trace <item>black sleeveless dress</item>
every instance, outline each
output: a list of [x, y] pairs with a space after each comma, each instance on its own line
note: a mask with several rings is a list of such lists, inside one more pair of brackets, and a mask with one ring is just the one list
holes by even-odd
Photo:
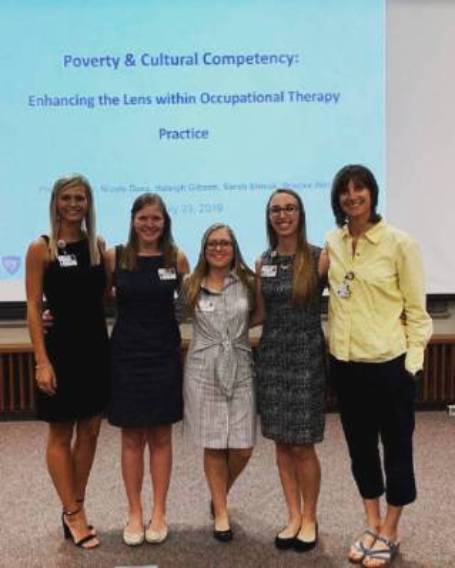
[[163, 256], [144, 257], [138, 256], [138, 269], [133, 271], [120, 269], [118, 264], [121, 248], [116, 247], [116, 258], [115, 282], [118, 313], [111, 339], [112, 380], [112, 397], [108, 420], [114, 425], [122, 427], [146, 427], [158, 425], [172, 424], [182, 419], [183, 412], [182, 391], [182, 364], [180, 347], [181, 339], [174, 308], [174, 295], [178, 287], [176, 268], [165, 270]]
[[[104, 311], [104, 296], [106, 284], [106, 277], [103, 263], [96, 266], [90, 266], [88, 240], [83, 240], [67, 244], [65, 249], [59, 249], [59, 257], [45, 268], [43, 287], [45, 298], [54, 318], [54, 323], [45, 336], [45, 346], [57, 378], [57, 392], [52, 397], [37, 389], [37, 418], [49, 422], [69, 422], [95, 416], [102, 413], [107, 405], [110, 391], [109, 372], [109, 346]], [[62, 255], [66, 257], [67, 261], [61, 260]]]

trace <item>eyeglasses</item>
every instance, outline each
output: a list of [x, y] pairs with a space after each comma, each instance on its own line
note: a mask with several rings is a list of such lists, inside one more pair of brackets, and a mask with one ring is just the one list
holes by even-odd
[[292, 215], [296, 213], [299, 209], [298, 205], [289, 204], [282, 207], [280, 206], [271, 206], [269, 209], [269, 214], [274, 217], [278, 217], [282, 212], [286, 215]]
[[211, 250], [222, 249], [226, 249], [232, 247], [233, 245], [232, 241], [228, 240], [220, 239], [222, 240], [213, 240], [207, 241], [206, 246], [207, 249]]

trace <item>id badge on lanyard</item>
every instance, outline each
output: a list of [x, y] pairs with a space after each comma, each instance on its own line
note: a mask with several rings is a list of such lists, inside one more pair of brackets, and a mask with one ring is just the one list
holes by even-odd
[[209, 299], [200, 299], [198, 303], [198, 307], [201, 312], [214, 312], [215, 310], [215, 306], [213, 301]]
[[267, 278], [271, 278], [276, 277], [277, 273], [277, 265], [262, 265], [261, 268], [261, 277]]
[[159, 268], [158, 271], [158, 275], [160, 280], [176, 280], [177, 276], [175, 268]]
[[60, 267], [65, 268], [70, 267], [74, 267], [78, 265], [77, 258], [74, 254], [62, 254], [57, 256], [57, 259], [59, 263]]

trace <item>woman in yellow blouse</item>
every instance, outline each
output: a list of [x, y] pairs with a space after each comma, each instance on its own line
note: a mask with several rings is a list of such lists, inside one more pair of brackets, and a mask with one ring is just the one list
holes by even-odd
[[[398, 552], [398, 525], [403, 506], [414, 501], [416, 496], [412, 451], [412, 438], [414, 427], [415, 376], [423, 367], [424, 348], [431, 334], [432, 324], [425, 308], [424, 278], [420, 254], [416, 243], [405, 233], [387, 224], [376, 211], [378, 200], [378, 185], [371, 171], [361, 165], [348, 165], [337, 172], [332, 187], [332, 208], [339, 228], [328, 235], [327, 244], [330, 263], [329, 274], [330, 295], [329, 328], [330, 373], [338, 398], [342, 423], [351, 458], [352, 472], [364, 504], [367, 528], [350, 549], [348, 557], [351, 562], [361, 563], [369, 568], [387, 566]], [[385, 514], [381, 515], [379, 498], [385, 492], [387, 504]], [[380, 438], [383, 446], [383, 460], [377, 447]]]

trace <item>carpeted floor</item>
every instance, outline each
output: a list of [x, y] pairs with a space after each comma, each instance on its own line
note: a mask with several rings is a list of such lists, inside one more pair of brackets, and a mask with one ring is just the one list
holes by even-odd
[[[175, 457], [172, 483], [169, 496], [168, 519], [171, 531], [169, 539], [162, 546], [145, 545], [132, 549], [121, 543], [121, 533], [125, 515], [125, 501], [119, 467], [119, 432], [104, 422], [87, 498], [87, 512], [103, 543], [96, 551], [84, 552], [63, 540], [59, 518], [59, 504], [46, 472], [43, 452], [47, 425], [36, 422], [20, 422], [0, 423], [0, 566], [7, 568], [52, 568], [138, 566], [156, 565], [160, 568], [258, 567], [348, 567], [344, 554], [352, 540], [363, 528], [361, 505], [351, 479], [345, 446], [337, 415], [332, 414], [327, 417], [326, 439], [319, 447], [323, 473], [319, 512], [320, 544], [312, 553], [300, 555], [292, 551], [278, 553], [272, 544], [275, 534], [285, 523], [285, 511], [274, 459], [273, 444], [260, 437], [252, 460], [232, 492], [231, 501], [231, 517], [236, 539], [225, 545], [212, 539], [208, 505], [208, 495], [201, 465], [201, 452], [183, 445], [181, 426], [176, 427], [174, 437]], [[447, 568], [455, 566], [455, 420], [440, 412], [418, 413], [415, 446], [419, 499], [404, 512], [401, 552], [394, 565], [409, 568]], [[147, 477], [144, 494], [144, 504], [150, 498], [149, 481]]]

